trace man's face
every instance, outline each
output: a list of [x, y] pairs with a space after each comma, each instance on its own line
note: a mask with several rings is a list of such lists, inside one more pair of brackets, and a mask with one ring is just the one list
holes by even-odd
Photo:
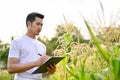
[[40, 32], [42, 28], [43, 22], [43, 20], [38, 17], [37, 17], [34, 19], [36, 20], [31, 23], [30, 21], [28, 28], [28, 29], [30, 32], [31, 33], [34, 35], [39, 35]]

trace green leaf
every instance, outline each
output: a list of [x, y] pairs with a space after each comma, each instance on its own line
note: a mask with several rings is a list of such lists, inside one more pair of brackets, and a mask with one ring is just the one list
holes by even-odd
[[65, 33], [64, 36], [64, 41], [66, 47], [72, 40], [69, 33]]
[[78, 80], [79, 80], [79, 76], [76, 75], [72, 66], [66, 65], [66, 68], [67, 70], [70, 74], [71, 75]]
[[120, 58], [113, 58], [112, 60], [112, 64], [114, 76], [114, 80], [119, 80], [120, 72]]
[[91, 79], [94, 80], [104, 80], [103, 76], [99, 74], [93, 74], [92, 72], [91, 77]]
[[93, 33], [90, 27], [90, 26], [86, 20], [84, 18], [84, 21], [88, 29], [88, 31], [89, 31], [92, 38], [95, 44], [99, 51], [107, 62], [109, 62], [109, 57], [110, 57], [109, 53], [108, 53], [104, 50], [102, 49], [99, 42]]
[[76, 66], [77, 61], [77, 57], [74, 57], [73, 62], [74, 66]]

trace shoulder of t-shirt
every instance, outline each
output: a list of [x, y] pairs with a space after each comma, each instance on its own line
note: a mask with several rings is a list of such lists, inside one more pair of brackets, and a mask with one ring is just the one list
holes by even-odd
[[21, 40], [22, 42], [23, 36], [19, 36], [21, 37], [17, 37], [13, 39], [12, 43], [15, 42], [19, 42], [20, 44]]
[[46, 45], [38, 40], [37, 41], [38, 43], [45, 47], [46, 47]]

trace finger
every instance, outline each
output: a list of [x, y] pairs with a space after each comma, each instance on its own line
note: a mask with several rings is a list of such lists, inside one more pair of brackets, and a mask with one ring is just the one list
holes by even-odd
[[55, 72], [50, 69], [52, 68], [47, 67], [48, 73], [51, 74]]
[[54, 70], [54, 67], [50, 65], [49, 67], [48, 65], [48, 70], [51, 70], [49, 71]]
[[53, 63], [51, 66], [50, 64], [50, 68], [54, 70], [56, 70], [56, 67]]
[[48, 72], [51, 74], [55, 72], [57, 70], [50, 68], [52, 67], [47, 67]]

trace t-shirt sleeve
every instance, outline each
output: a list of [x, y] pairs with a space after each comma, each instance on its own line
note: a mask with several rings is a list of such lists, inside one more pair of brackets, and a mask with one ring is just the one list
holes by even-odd
[[42, 54], [46, 55], [46, 46], [44, 44], [44, 53]]
[[14, 40], [11, 44], [10, 47], [9, 53], [8, 57], [12, 57], [19, 58], [20, 56], [20, 46], [17, 41]]

